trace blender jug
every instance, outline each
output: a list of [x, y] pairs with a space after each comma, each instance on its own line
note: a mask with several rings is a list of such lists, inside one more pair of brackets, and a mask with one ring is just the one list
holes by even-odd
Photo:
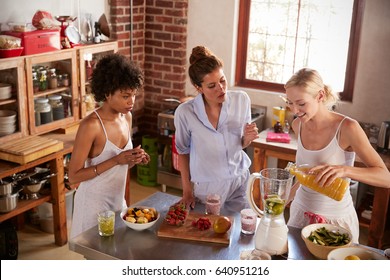
[[[255, 248], [266, 252], [272, 255], [280, 255], [285, 253], [288, 251], [287, 238], [288, 229], [284, 217], [285, 204], [288, 199], [293, 180], [293, 176], [287, 170], [278, 168], [268, 168], [260, 171], [260, 173], [254, 173], [250, 175], [247, 188], [247, 195], [249, 203], [252, 209], [260, 215], [261, 219], [255, 234]], [[253, 193], [254, 183], [256, 179], [260, 179], [260, 193], [263, 209], [257, 207]]]

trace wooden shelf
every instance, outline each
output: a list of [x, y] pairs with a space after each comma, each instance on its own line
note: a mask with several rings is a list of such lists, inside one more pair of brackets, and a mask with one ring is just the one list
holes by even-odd
[[23, 200], [19, 199], [17, 205], [17, 207], [13, 210], [7, 213], [4, 213], [0, 214], [0, 222], [2, 222], [13, 217], [14, 217], [42, 204], [42, 203], [50, 201], [52, 199], [51, 195], [39, 195], [41, 196], [37, 199], [31, 200]]

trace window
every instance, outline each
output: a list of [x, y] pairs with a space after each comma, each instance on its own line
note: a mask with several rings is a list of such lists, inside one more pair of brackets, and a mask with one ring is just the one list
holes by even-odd
[[237, 52], [236, 85], [253, 88], [279, 92], [284, 92], [284, 83], [298, 70], [304, 67], [314, 68], [319, 71], [326, 83], [339, 93], [342, 100], [352, 101], [357, 57], [364, 0], [240, 0], [238, 43]]

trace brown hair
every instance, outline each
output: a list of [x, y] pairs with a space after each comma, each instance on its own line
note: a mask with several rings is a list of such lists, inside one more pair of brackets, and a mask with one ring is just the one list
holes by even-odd
[[189, 76], [193, 85], [200, 87], [203, 80], [204, 76], [212, 72], [216, 69], [223, 67], [223, 62], [210, 51], [207, 47], [201, 46], [197, 46], [192, 49], [192, 53], [189, 59], [190, 65], [189, 70]]
[[325, 94], [323, 102], [330, 110], [334, 104], [335, 105], [339, 99], [338, 95], [334, 92], [332, 90], [329, 86], [325, 85], [318, 71], [311, 69], [307, 68], [303, 68], [296, 72], [287, 82], [284, 87], [285, 89], [296, 86], [296, 87], [300, 87], [307, 93], [315, 97], [321, 89]]

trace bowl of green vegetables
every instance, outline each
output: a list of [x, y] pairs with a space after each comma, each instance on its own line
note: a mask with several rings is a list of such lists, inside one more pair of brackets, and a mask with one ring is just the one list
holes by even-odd
[[307, 248], [316, 258], [326, 260], [329, 253], [333, 250], [338, 248], [347, 247], [351, 246], [352, 235], [350, 231], [340, 226], [329, 224], [322, 223], [318, 224], [311, 224], [303, 228], [301, 232], [301, 236], [305, 243]]

